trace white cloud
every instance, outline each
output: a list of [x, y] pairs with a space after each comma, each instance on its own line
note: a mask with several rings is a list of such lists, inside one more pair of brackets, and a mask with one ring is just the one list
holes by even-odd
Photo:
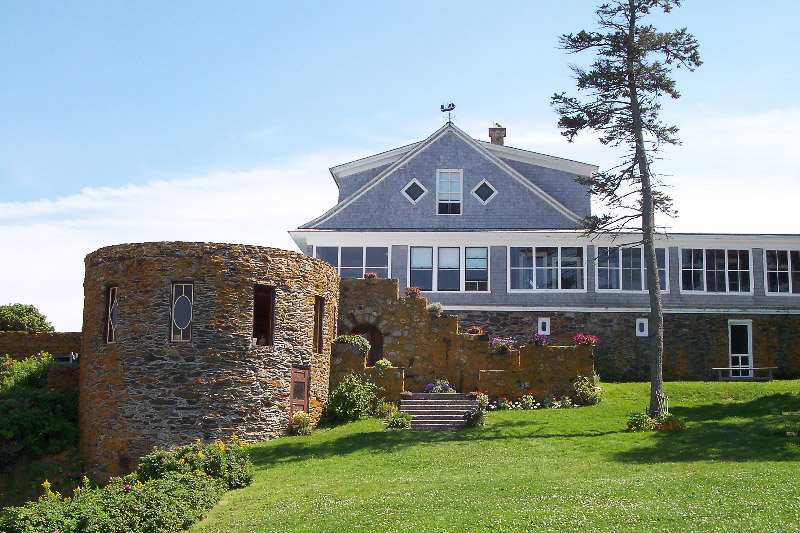
[[[0, 204], [0, 303], [19, 302], [36, 304], [61, 331], [80, 330], [82, 319], [83, 257], [99, 247], [117, 243], [171, 240], [233, 242], [296, 249], [286, 232], [324, 212], [336, 201], [336, 188], [326, 168], [367, 154], [313, 154], [280, 166], [235, 173], [220, 172], [201, 177], [156, 181], [148, 184], [86, 189], [75, 195], [49, 200]], [[797, 206], [800, 186], [800, 109], [748, 115], [700, 118], [682, 123], [683, 146], [673, 149], [657, 169], [666, 174], [681, 217], [672, 225], [675, 232], [799, 233]], [[606, 166], [614, 164], [614, 152], [588, 137], [570, 145], [550, 126], [527, 130], [509, 125], [508, 145]], [[463, 127], [467, 131], [483, 139], [486, 130]]]

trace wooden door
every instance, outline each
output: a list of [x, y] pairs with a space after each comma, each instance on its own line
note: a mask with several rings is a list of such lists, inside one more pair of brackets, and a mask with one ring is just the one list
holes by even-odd
[[290, 420], [295, 412], [300, 411], [308, 412], [309, 408], [309, 400], [310, 370], [296, 367], [292, 367], [292, 380], [290, 392]]

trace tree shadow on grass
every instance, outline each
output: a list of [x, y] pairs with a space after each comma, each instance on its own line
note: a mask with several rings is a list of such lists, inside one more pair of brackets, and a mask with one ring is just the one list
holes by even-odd
[[800, 461], [800, 438], [786, 436], [782, 411], [794, 411], [800, 409], [800, 396], [786, 393], [765, 396], [746, 402], [705, 404], [691, 407], [674, 407], [670, 411], [688, 424], [685, 431], [655, 432], [653, 438], [647, 445], [619, 451], [612, 454], [612, 459], [626, 463], [686, 462], [695, 461], [760, 462], [777, 461]]
[[551, 433], [546, 431], [552, 430], [553, 424], [522, 421], [503, 421], [481, 428], [468, 428], [457, 430], [433, 431], [409, 430], [383, 430], [379, 429], [349, 434], [320, 442], [316, 440], [305, 442], [301, 439], [293, 439], [267, 446], [251, 449], [251, 457], [256, 468], [269, 468], [273, 466], [314, 459], [321, 459], [344, 456], [354, 453], [363, 453], [382, 454], [416, 446], [437, 443], [482, 441], [515, 439], [519, 440], [586, 437], [597, 437], [624, 431], [599, 431], [589, 430], [579, 433]]

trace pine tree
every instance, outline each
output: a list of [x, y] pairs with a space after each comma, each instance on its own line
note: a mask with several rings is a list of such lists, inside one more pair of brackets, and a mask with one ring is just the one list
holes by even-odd
[[560, 117], [558, 125], [571, 142], [579, 132], [586, 130], [597, 131], [603, 144], [626, 149], [623, 161], [616, 167], [579, 180], [613, 212], [584, 219], [586, 234], [617, 233], [636, 229], [641, 231], [641, 243], [644, 249], [650, 305], [650, 348], [649, 353], [651, 388], [649, 413], [654, 417], [665, 410], [662, 363], [663, 357], [663, 311], [654, 238], [656, 231], [655, 213], [675, 217], [672, 199], [663, 191], [663, 182], [650, 170], [656, 155], [663, 146], [680, 144], [677, 127], [663, 124], [659, 119], [660, 99], [664, 94], [674, 99], [681, 97], [671, 76], [673, 67], [685, 67], [691, 71], [701, 64], [697, 41], [685, 28], [664, 33], [644, 21], [655, 9], [668, 13], [680, 4], [680, 0], [614, 0], [596, 9], [600, 31], [585, 31], [560, 36], [560, 46], [571, 53], [594, 51], [597, 57], [588, 70], [575, 66], [571, 67], [579, 90], [588, 93], [585, 101], [561, 93], [553, 95], [552, 103]]

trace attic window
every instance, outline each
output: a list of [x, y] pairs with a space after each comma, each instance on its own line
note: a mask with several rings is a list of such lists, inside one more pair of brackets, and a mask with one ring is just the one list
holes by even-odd
[[472, 194], [484, 205], [485, 205], [497, 194], [497, 190], [485, 179], [476, 187], [472, 190]]
[[415, 178], [414, 178], [405, 186], [402, 192], [407, 199], [413, 204], [415, 204], [427, 193], [427, 189]]

